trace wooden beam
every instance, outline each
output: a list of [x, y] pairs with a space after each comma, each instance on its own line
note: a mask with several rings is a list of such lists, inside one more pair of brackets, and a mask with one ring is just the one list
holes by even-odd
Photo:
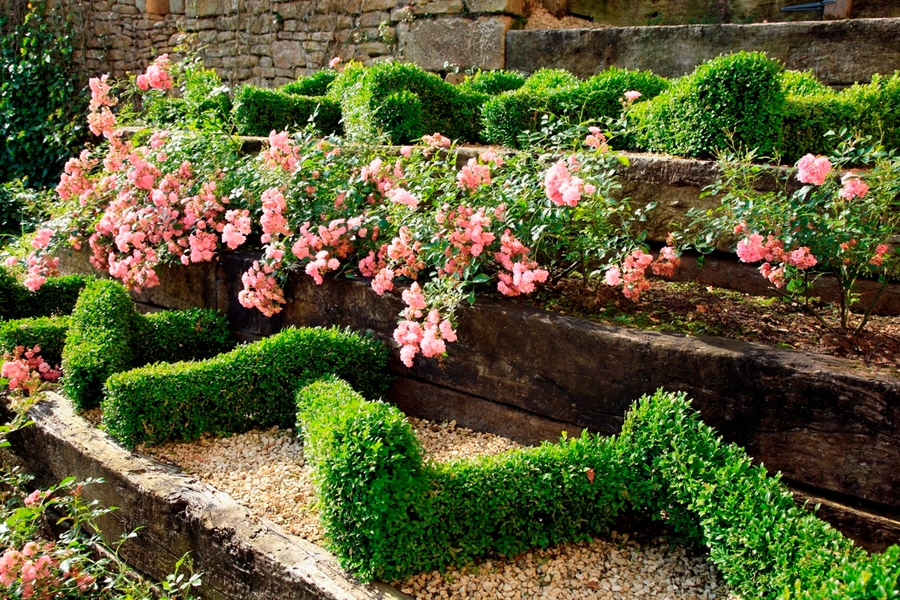
[[850, 14], [852, 6], [852, 0], [836, 0], [836, 3], [825, 5], [824, 10], [824, 15], [826, 18], [837, 19], [850, 18]]

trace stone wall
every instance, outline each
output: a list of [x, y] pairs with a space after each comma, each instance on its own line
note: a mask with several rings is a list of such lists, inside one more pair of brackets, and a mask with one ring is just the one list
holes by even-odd
[[[100, 0], [92, 3], [74, 3], [73, 8], [81, 13], [85, 37], [75, 60], [90, 74], [109, 72], [118, 77], [144, 68], [156, 55], [166, 52], [175, 54], [187, 36], [199, 50], [207, 66], [215, 69], [226, 82], [232, 85], [247, 82], [265, 86], [277, 86], [326, 66], [335, 55], [369, 65], [389, 59], [409, 60], [435, 71], [474, 67], [499, 68], [504, 64], [505, 34], [525, 12], [525, 0], [434, 0], [409, 2], [405, 0], [328, 0], [324, 1], [232, 0]], [[435, 45], [436, 36], [445, 43]]]

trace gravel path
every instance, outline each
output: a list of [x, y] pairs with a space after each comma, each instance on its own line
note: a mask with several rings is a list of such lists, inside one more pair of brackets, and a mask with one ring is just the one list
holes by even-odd
[[[426, 573], [394, 585], [415, 598], [426, 600], [449, 598], [481, 599], [502, 598], [513, 600], [540, 599], [606, 599], [693, 600], [708, 599], [737, 600], [719, 580], [713, 566], [704, 557], [681, 547], [672, 547], [662, 538], [638, 541], [626, 534], [613, 533], [590, 543], [566, 544], [503, 560], [487, 560], [459, 569]], [[303, 460], [302, 445], [290, 431], [271, 428], [223, 438], [205, 437], [193, 443], [174, 443], [138, 449], [162, 461], [180, 466], [183, 470], [229, 494], [259, 516], [263, 516], [315, 544], [323, 545], [310, 470]], [[478, 454], [493, 454], [522, 446], [506, 438], [458, 427], [455, 422], [441, 423], [409, 418], [427, 456], [439, 462]]]

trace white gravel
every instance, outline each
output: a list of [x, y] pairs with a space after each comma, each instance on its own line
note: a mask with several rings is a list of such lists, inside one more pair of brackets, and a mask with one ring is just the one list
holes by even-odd
[[[566, 544], [502, 560], [484, 560], [460, 569], [425, 573], [394, 585], [417, 599], [463, 598], [468, 599], [503, 598], [513, 600], [540, 599], [635, 599], [666, 600], [734, 599], [706, 558], [681, 547], [672, 547], [662, 538], [638, 541], [626, 534], [613, 533], [590, 543]], [[193, 443], [174, 443], [138, 449], [162, 461], [180, 466], [184, 471], [228, 494], [259, 516], [263, 516], [313, 543], [323, 545], [309, 466], [303, 460], [302, 445], [290, 431], [271, 428], [223, 438], [205, 437]], [[439, 462], [479, 454], [492, 454], [522, 446], [506, 438], [458, 427], [456, 422], [441, 423], [409, 418], [428, 458]]]

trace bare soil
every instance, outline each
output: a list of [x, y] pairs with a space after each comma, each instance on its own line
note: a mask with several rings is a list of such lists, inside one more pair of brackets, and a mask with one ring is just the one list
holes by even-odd
[[[809, 307], [777, 297], [763, 297], [699, 284], [653, 280], [650, 289], [636, 301], [625, 299], [620, 290], [601, 284], [585, 284], [580, 278], [570, 278], [546, 286], [531, 297], [523, 296], [521, 301], [543, 308], [604, 323], [662, 331], [719, 336], [850, 359], [871, 367], [883, 368], [900, 376], [900, 316], [870, 316], [865, 328], [858, 334], [839, 332], [836, 307], [822, 303], [813, 304]], [[854, 312], [851, 320], [857, 324], [862, 315]]]

